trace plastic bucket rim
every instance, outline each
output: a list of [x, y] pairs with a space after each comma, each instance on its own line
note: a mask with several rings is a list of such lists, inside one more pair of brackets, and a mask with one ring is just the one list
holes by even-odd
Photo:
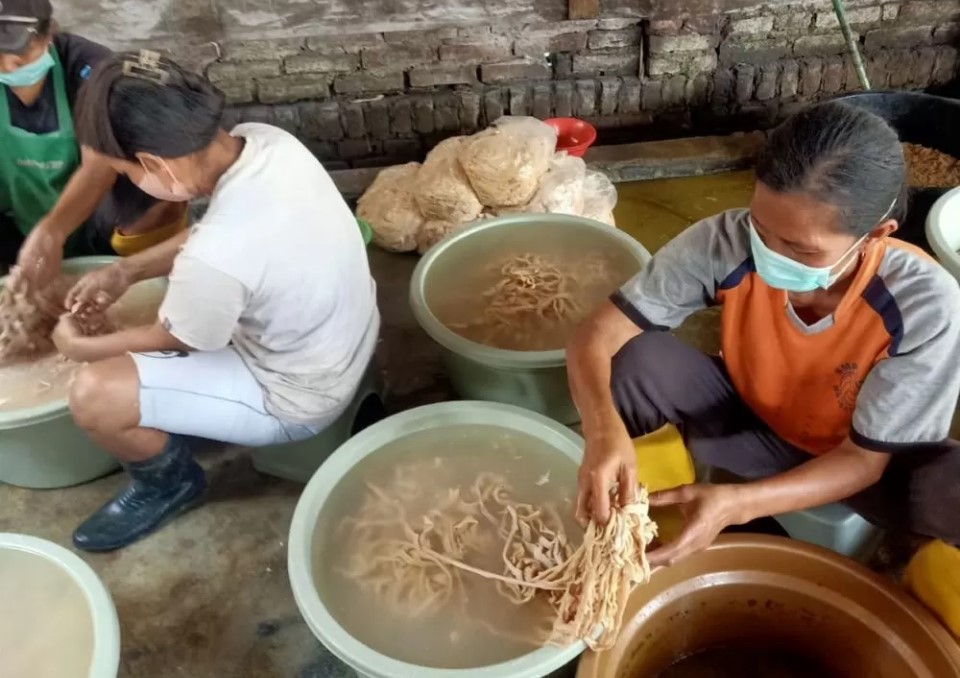
[[[68, 398], [64, 397], [30, 408], [5, 412], [0, 412], [0, 431], [23, 428], [44, 423], [60, 418], [70, 416]], [[84, 272], [109, 265], [122, 259], [116, 256], [88, 256], [67, 259], [63, 261], [62, 270], [66, 272]], [[151, 280], [144, 280], [136, 284], [149, 284]], [[0, 286], [6, 278], [0, 278]]]
[[[741, 533], [737, 534], [722, 534], [703, 552], [691, 557], [698, 558], [709, 552], [718, 553], [749, 549], [786, 554], [793, 558], [802, 558], [831, 569], [829, 574], [841, 574], [871, 588], [873, 592], [898, 606], [906, 618], [918, 625], [955, 665], [960, 669], [960, 647], [951, 633], [917, 600], [904, 589], [860, 563], [818, 545], [781, 536]], [[633, 619], [643, 617], [640, 628], [649, 622], [662, 607], [651, 608], [651, 603], [658, 599], [668, 599], [691, 582], [711, 574], [748, 573], [757, 571], [757, 566], [745, 560], [734, 567], [710, 568], [708, 572], [699, 571], [687, 578], [674, 583], [655, 594], [637, 613]], [[577, 678], [588, 678], [596, 675], [601, 655], [589, 654], [577, 673]], [[764, 573], [784, 577], [797, 577], [793, 574], [779, 570], [759, 570]], [[820, 581], [804, 579], [811, 587], [822, 588], [829, 579]], [[631, 622], [625, 618], [625, 627]], [[609, 652], [617, 652], [616, 646]]]
[[121, 635], [119, 620], [114, 602], [106, 586], [93, 569], [78, 556], [62, 546], [48, 540], [28, 535], [0, 532], [0, 550], [8, 549], [22, 551], [50, 561], [71, 577], [83, 593], [91, 614], [93, 631], [93, 650], [89, 673], [90, 678], [114, 677], [118, 674], [120, 661]]
[[[469, 669], [442, 669], [423, 667], [393, 659], [364, 644], [342, 627], [328, 610], [313, 584], [312, 567], [312, 548], [317, 518], [323, 510], [332, 490], [356, 464], [383, 447], [378, 441], [389, 430], [403, 427], [402, 436], [427, 429], [433, 421], [455, 416], [468, 420], [488, 417], [489, 421], [475, 422], [516, 429], [521, 421], [534, 425], [546, 442], [558, 441], [557, 450], [575, 462], [582, 460], [583, 439], [571, 430], [541, 414], [515, 406], [482, 401], [452, 401], [418, 407], [392, 416], [366, 429], [346, 442], [323, 464], [306, 485], [296, 506], [288, 537], [288, 575], [298, 609], [316, 638], [339, 659], [363, 674], [383, 678], [404, 675], [415, 675], [419, 678], [474, 678], [509, 675], [513, 678], [540, 678], [547, 661], [550, 672], [572, 661], [586, 649], [586, 643], [580, 642], [565, 648], [544, 647], [506, 662]], [[528, 435], [537, 435], [526, 429]], [[463, 423], [455, 420], [451, 425]]]
[[960, 254], [949, 245], [941, 228], [941, 218], [948, 205], [954, 201], [960, 201], [960, 187], [955, 187], [942, 195], [934, 204], [927, 217], [925, 228], [927, 239], [938, 258], [946, 269], [956, 278], [960, 278]]
[[462, 240], [489, 229], [517, 226], [532, 222], [540, 222], [547, 219], [591, 229], [609, 236], [620, 244], [636, 258], [641, 270], [650, 261], [651, 255], [642, 244], [623, 231], [604, 223], [583, 217], [553, 214], [521, 214], [506, 216], [474, 223], [445, 237], [420, 259], [411, 277], [409, 301], [414, 316], [421, 328], [443, 348], [457, 355], [489, 367], [510, 370], [544, 369], [562, 367], [566, 364], [566, 352], [563, 348], [544, 351], [521, 351], [501, 349], [483, 345], [465, 338], [446, 327], [432, 312], [426, 300], [425, 288], [426, 280], [432, 266], [452, 246]]

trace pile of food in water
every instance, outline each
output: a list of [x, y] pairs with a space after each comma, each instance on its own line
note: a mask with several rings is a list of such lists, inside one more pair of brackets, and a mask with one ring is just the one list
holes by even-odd
[[488, 129], [469, 137], [456, 137], [443, 141], [430, 152], [423, 164], [413, 163], [383, 170], [358, 202], [357, 216], [371, 225], [374, 243], [389, 251], [403, 252], [416, 250], [422, 255], [446, 235], [480, 219], [518, 213], [549, 213], [582, 216], [615, 225], [613, 211], [617, 202], [616, 188], [603, 173], [588, 170], [583, 160], [555, 151], [557, 136], [554, 128], [534, 118], [506, 116], [498, 120]]
[[[66, 398], [75, 375], [81, 365], [67, 359], [56, 351], [52, 341], [52, 333], [65, 309], [65, 298], [78, 276], [62, 275], [42, 291], [30, 289], [20, 282], [7, 277], [0, 286], [0, 412], [9, 412], [45, 404]], [[162, 296], [162, 289], [135, 287], [113, 307], [105, 312], [86, 310], [74, 316], [79, 331], [88, 337], [107, 334], [123, 327], [153, 322]]]
[[[56, 352], [52, 339], [52, 333], [65, 309], [65, 297], [78, 278], [71, 276], [61, 276], [40, 291], [31, 288], [21, 281], [7, 278], [0, 290], [0, 412], [33, 406], [64, 397], [79, 366]], [[116, 331], [116, 324], [105, 312], [89, 311], [75, 317], [79, 331], [89, 337]]]
[[[77, 281], [75, 277], [61, 276], [43, 290], [33, 289], [23, 282], [7, 279], [0, 291], [0, 365], [35, 356], [53, 350], [52, 333], [65, 309], [64, 303], [68, 292]], [[113, 332], [115, 328], [104, 312], [86, 312], [76, 317], [78, 328], [87, 337]]]
[[[525, 629], [529, 644], [565, 646], [583, 639], [595, 651], [611, 647], [619, 631], [630, 590], [651, 576], [645, 550], [656, 536], [656, 524], [649, 518], [647, 492], [641, 488], [637, 503], [615, 510], [606, 527], [591, 523], [577, 547], [568, 536], [555, 505], [537, 505], [516, 501], [508, 478], [494, 473], [482, 473], [471, 487], [442, 487], [439, 502], [414, 515], [407, 509], [424, 494], [423, 481], [438, 477], [439, 459], [435, 466], [411, 464], [397, 465], [391, 482], [380, 487], [368, 482], [359, 510], [340, 525], [348, 533], [345, 550], [351, 556], [342, 574], [368, 592], [395, 615], [413, 620], [434, 614], [452, 601], [461, 608], [463, 618], [485, 627], [494, 636], [505, 633], [470, 611], [471, 601], [465, 588], [468, 578], [478, 577], [496, 582], [496, 592], [512, 605], [520, 607], [544, 601], [551, 611], [545, 626]], [[499, 569], [471, 564], [471, 560], [486, 558], [491, 565], [499, 559]], [[537, 482], [549, 482], [548, 474]]]
[[902, 143], [908, 174], [908, 184], [913, 187], [936, 188], [952, 188], [960, 185], [960, 159], [918, 144]]
[[628, 278], [631, 272], [623, 270], [614, 262], [597, 252], [579, 253], [574, 256], [562, 256], [558, 253], [525, 253], [503, 255], [480, 273], [485, 285], [477, 290], [472, 289], [475, 281], [464, 279], [458, 287], [459, 298], [442, 299], [431, 303], [431, 308], [444, 325], [465, 338], [484, 345], [507, 350], [528, 351], [556, 350], [564, 346], [572, 330], [594, 310], [596, 306]]

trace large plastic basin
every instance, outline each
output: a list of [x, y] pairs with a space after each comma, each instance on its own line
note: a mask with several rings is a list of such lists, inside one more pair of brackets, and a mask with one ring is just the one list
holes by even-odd
[[943, 195], [936, 201], [927, 218], [926, 229], [927, 238], [934, 253], [942, 265], [960, 282], [960, 188], [954, 188]]
[[677, 659], [711, 648], [784, 649], [812, 658], [829, 671], [830, 678], [951, 678], [960, 675], [960, 647], [927, 611], [894, 584], [850, 560], [814, 546], [777, 537], [751, 536], [725, 536], [709, 549], [667, 569], [656, 571], [648, 585], [637, 588], [629, 600], [624, 629], [615, 647], [605, 653], [584, 655], [578, 670], [577, 678], [654, 678]]
[[117, 678], [120, 654], [120, 628], [114, 604], [107, 590], [92, 569], [73, 553], [51, 542], [28, 536], [0, 532], [0, 607], [3, 611], [0, 627], [7, 621], [6, 634], [0, 634], [0, 674], [6, 677], [23, 676], [23, 667], [29, 667], [29, 676], [55, 676], [59, 678]]
[[315, 636], [338, 658], [366, 678], [542, 678], [562, 669], [579, 656], [586, 647], [581, 642], [566, 648], [544, 647], [513, 660], [481, 668], [452, 670], [422, 667], [399, 661], [378, 652], [356, 639], [337, 622], [315, 585], [314, 572], [314, 543], [319, 527], [324, 525], [326, 505], [332, 492], [354, 466], [396, 439], [423, 430], [469, 425], [487, 425], [535, 436], [578, 465], [582, 456], [583, 440], [568, 429], [540, 415], [514, 407], [493, 403], [462, 401], [425, 406], [393, 416], [370, 427], [347, 442], [323, 464], [305, 488], [296, 508], [289, 535], [288, 565], [291, 585], [298, 608]]
[[[63, 398], [35, 407], [9, 412], [0, 412], [0, 482], [35, 489], [47, 489], [67, 487], [87, 482], [107, 474], [119, 467], [115, 459], [97, 446], [73, 421], [69, 411], [67, 400]], [[64, 261], [63, 271], [70, 274], [80, 274], [113, 263], [117, 257], [84, 257]], [[145, 281], [139, 285], [165, 286], [164, 280]]]
[[[956, 122], [960, 117], [960, 101], [920, 92], [891, 91], [849, 93], [838, 97], [843, 101], [872, 112], [884, 118], [897, 132], [903, 142], [922, 145], [955, 157], [960, 157], [960, 127]], [[896, 236], [928, 251], [933, 251], [932, 244], [925, 235], [924, 229], [928, 214], [936, 201], [950, 189], [910, 187], [908, 213]]]
[[[637, 272], [650, 260], [650, 254], [642, 245], [625, 233], [593, 220], [565, 215], [527, 214], [509, 216], [482, 222], [447, 237], [427, 253], [418, 264], [411, 281], [410, 302], [418, 323], [442, 348], [444, 362], [454, 388], [462, 398], [499, 402], [520, 406], [548, 416], [562, 423], [573, 424], [580, 420], [568, 390], [564, 350], [538, 351], [514, 351], [485, 346], [467, 339], [447, 328], [429, 308], [428, 289], [431, 284], [455, 285], [457, 281], [446, 268], [447, 260], [468, 260], [472, 257], [479, 264], [489, 260], [486, 255], [499, 243], [507, 242], [521, 231], [539, 233], [540, 237], [556, 240], [573, 237], [580, 239], [587, 233], [600, 246], [612, 245], [635, 258]], [[438, 282], [431, 278], [436, 275], [445, 279]]]

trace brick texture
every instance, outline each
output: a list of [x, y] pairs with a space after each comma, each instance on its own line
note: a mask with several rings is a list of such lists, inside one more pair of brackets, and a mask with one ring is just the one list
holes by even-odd
[[[721, 122], [736, 118], [738, 126], [768, 125], [813, 102], [860, 86], [828, 0], [792, 0], [748, 5], [732, 10], [687, 15], [661, 1], [657, 16], [643, 17], [640, 11], [618, 14], [606, 8], [601, 19], [520, 24], [424, 25], [424, 29], [340, 34], [332, 26], [324, 33], [301, 38], [267, 39], [170, 47], [169, 54], [189, 68], [203, 72], [224, 92], [229, 106], [224, 122], [255, 121], [276, 125], [299, 136], [328, 167], [367, 167], [418, 159], [440, 138], [481, 129], [504, 114], [584, 117], [602, 129], [677, 123], [696, 126], [700, 117]], [[875, 88], [919, 89], [947, 83], [957, 77], [960, 36], [960, 0], [847, 0], [847, 10]]]
[[552, 78], [552, 71], [547, 63], [530, 58], [523, 58], [497, 63], [485, 64], [480, 67], [481, 79], [484, 83], [499, 83], [517, 81], [528, 81]]

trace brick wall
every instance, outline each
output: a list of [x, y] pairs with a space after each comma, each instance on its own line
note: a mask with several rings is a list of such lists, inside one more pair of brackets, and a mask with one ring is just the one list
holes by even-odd
[[[442, 137], [476, 130], [503, 114], [590, 118], [600, 129], [654, 127], [671, 123], [702, 129], [720, 120], [765, 127], [810, 101], [860, 87], [828, 0], [798, 3], [778, 2], [708, 15], [635, 17], [506, 25], [439, 26], [425, 30], [382, 32], [215, 44], [171, 50], [176, 58], [206, 72], [229, 96], [231, 121], [260, 121], [276, 124], [298, 134], [332, 168], [376, 166], [415, 159]], [[960, 0], [915, 0], [881, 3], [876, 0], [847, 0], [849, 18], [859, 39], [873, 88], [922, 88], [951, 81], [957, 72], [960, 31]]]

